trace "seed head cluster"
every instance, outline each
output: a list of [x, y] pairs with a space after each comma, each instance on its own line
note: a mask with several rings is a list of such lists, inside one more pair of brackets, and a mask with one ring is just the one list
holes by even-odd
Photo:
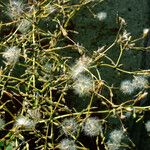
[[134, 79], [132, 81], [128, 80], [125, 80], [121, 82], [120, 89], [124, 94], [129, 94], [129, 95], [133, 93], [135, 90], [139, 90], [143, 89], [148, 85], [148, 81], [145, 77], [141, 76], [134, 76]]
[[74, 81], [73, 88], [76, 94], [80, 95], [78, 96], [88, 95], [90, 91], [93, 87], [93, 82], [92, 78], [91, 78], [83, 73], [86, 72], [92, 61], [88, 56], [87, 58], [84, 54], [76, 63], [72, 68], [71, 75]]
[[[85, 134], [86, 135], [92, 137], [100, 135], [100, 134], [102, 131], [102, 127], [99, 119], [95, 117], [90, 117], [85, 120], [85, 121], [82, 125], [82, 130]], [[79, 125], [74, 118], [67, 119], [68, 118], [64, 119], [64, 120], [61, 125], [61, 133], [62, 131], [65, 135], [69, 136], [67, 135], [75, 135], [77, 132], [79, 128]], [[60, 142], [59, 146], [60, 150], [77, 150], [76, 145], [74, 140], [71, 140], [67, 138], [68, 139], [64, 139]]]

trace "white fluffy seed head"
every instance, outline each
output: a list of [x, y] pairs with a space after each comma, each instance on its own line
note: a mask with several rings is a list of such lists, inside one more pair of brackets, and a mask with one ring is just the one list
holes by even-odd
[[148, 84], [148, 81], [145, 77], [141, 76], [134, 76], [134, 79], [131, 81], [127, 80], [123, 81], [122, 82], [120, 86], [120, 90], [125, 94], [131, 94], [136, 90], [140, 89], [140, 90], [145, 88]]
[[21, 50], [15, 46], [13, 46], [8, 48], [7, 48], [3, 54], [4, 55], [2, 55], [5, 60], [7, 60], [4, 62], [8, 65], [15, 64], [17, 61], [19, 57], [20, 52]]
[[24, 116], [19, 116], [16, 120], [15, 127], [19, 128], [30, 129], [35, 127], [35, 122], [32, 120]]
[[62, 150], [76, 150], [77, 149], [76, 146], [75, 142], [72, 140], [68, 139], [64, 139], [60, 142], [59, 147], [59, 149]]
[[145, 127], [148, 133], [149, 131], [150, 133], [150, 121], [148, 121], [145, 123]]
[[148, 84], [148, 81], [145, 77], [141, 76], [134, 76], [134, 79], [132, 81], [132, 85], [133, 85], [135, 89], [141, 89], [145, 88]]
[[109, 140], [106, 144], [107, 144], [108, 150], [118, 150], [120, 148], [120, 144], [116, 143], [114, 143]]
[[7, 14], [11, 17], [9, 18], [16, 19], [20, 18], [20, 17], [24, 10], [24, 7], [21, 1], [17, 0], [11, 0], [7, 7], [7, 11], [8, 9]]
[[99, 135], [102, 131], [102, 127], [99, 119], [95, 117], [90, 117], [86, 119], [83, 125], [83, 130], [86, 135], [91, 136], [95, 136]]
[[107, 13], [105, 12], [100, 12], [95, 16], [101, 21], [105, 20], [107, 17]]
[[126, 94], [130, 94], [129, 95], [133, 93], [135, 89], [135, 88], [132, 83], [131, 81], [127, 80], [123, 81], [122, 80], [120, 87], [120, 91], [121, 89], [122, 93]]
[[75, 135], [77, 133], [79, 125], [78, 124], [74, 118], [70, 118], [68, 119], [67, 117], [66, 120], [65, 118], [61, 124], [61, 132], [65, 134], [66, 135]]
[[84, 54], [76, 63], [72, 68], [72, 72], [71, 73], [73, 79], [76, 79], [78, 76], [79, 75], [87, 69], [92, 61], [88, 56], [87, 58]]
[[92, 79], [86, 76], [82, 75], [80, 75], [74, 82], [73, 88], [74, 88], [76, 94], [80, 95], [79, 96], [87, 95], [91, 92], [90, 91], [93, 87], [93, 83]]
[[124, 131], [122, 130], [116, 130], [116, 129], [110, 133], [110, 137], [109, 138], [111, 142], [116, 144], [120, 144], [122, 139], [124, 138]]

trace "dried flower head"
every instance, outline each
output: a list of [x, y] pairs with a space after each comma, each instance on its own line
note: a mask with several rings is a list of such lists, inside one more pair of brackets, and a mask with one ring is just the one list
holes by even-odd
[[76, 63], [75, 66], [72, 67], [72, 72], [71, 73], [73, 78], [76, 79], [78, 76], [80, 74], [86, 70], [89, 66], [92, 60], [88, 57], [87, 58], [84, 54]]
[[77, 149], [76, 146], [75, 142], [73, 140], [67, 139], [63, 139], [59, 145], [59, 149], [62, 150], [76, 150]]
[[125, 30], [122, 35], [120, 34], [119, 36], [118, 43], [124, 44], [127, 50], [133, 47], [134, 47], [135, 43], [132, 43], [131, 40], [132, 37], [131, 37], [130, 33], [129, 33]]
[[127, 24], [124, 18], [123, 18], [119, 16], [118, 18], [118, 22], [122, 25], [126, 25]]
[[5, 63], [8, 65], [15, 64], [17, 61], [19, 57], [20, 52], [21, 50], [15, 46], [7, 48], [3, 54], [3, 58], [7, 61]]
[[20, 128], [30, 129], [35, 127], [35, 122], [32, 120], [24, 116], [19, 116], [16, 120], [15, 127]]
[[74, 88], [76, 94], [81, 95], [79, 96], [87, 95], [91, 92], [90, 91], [93, 87], [93, 83], [92, 79], [86, 76], [82, 75], [80, 75], [74, 82], [73, 88]]
[[100, 134], [101, 131], [102, 133], [102, 127], [99, 119], [95, 117], [90, 117], [86, 119], [83, 125], [83, 130], [86, 135], [91, 136], [96, 136]]
[[64, 119], [62, 123], [61, 124], [61, 132], [65, 134], [66, 135], [75, 135], [77, 133], [79, 125], [78, 124], [75, 119], [76, 118], [71, 118], [67, 119], [68, 118]]
[[41, 118], [41, 116], [40, 109], [38, 108], [34, 109], [28, 109], [27, 111], [27, 115], [34, 120], [40, 120]]

